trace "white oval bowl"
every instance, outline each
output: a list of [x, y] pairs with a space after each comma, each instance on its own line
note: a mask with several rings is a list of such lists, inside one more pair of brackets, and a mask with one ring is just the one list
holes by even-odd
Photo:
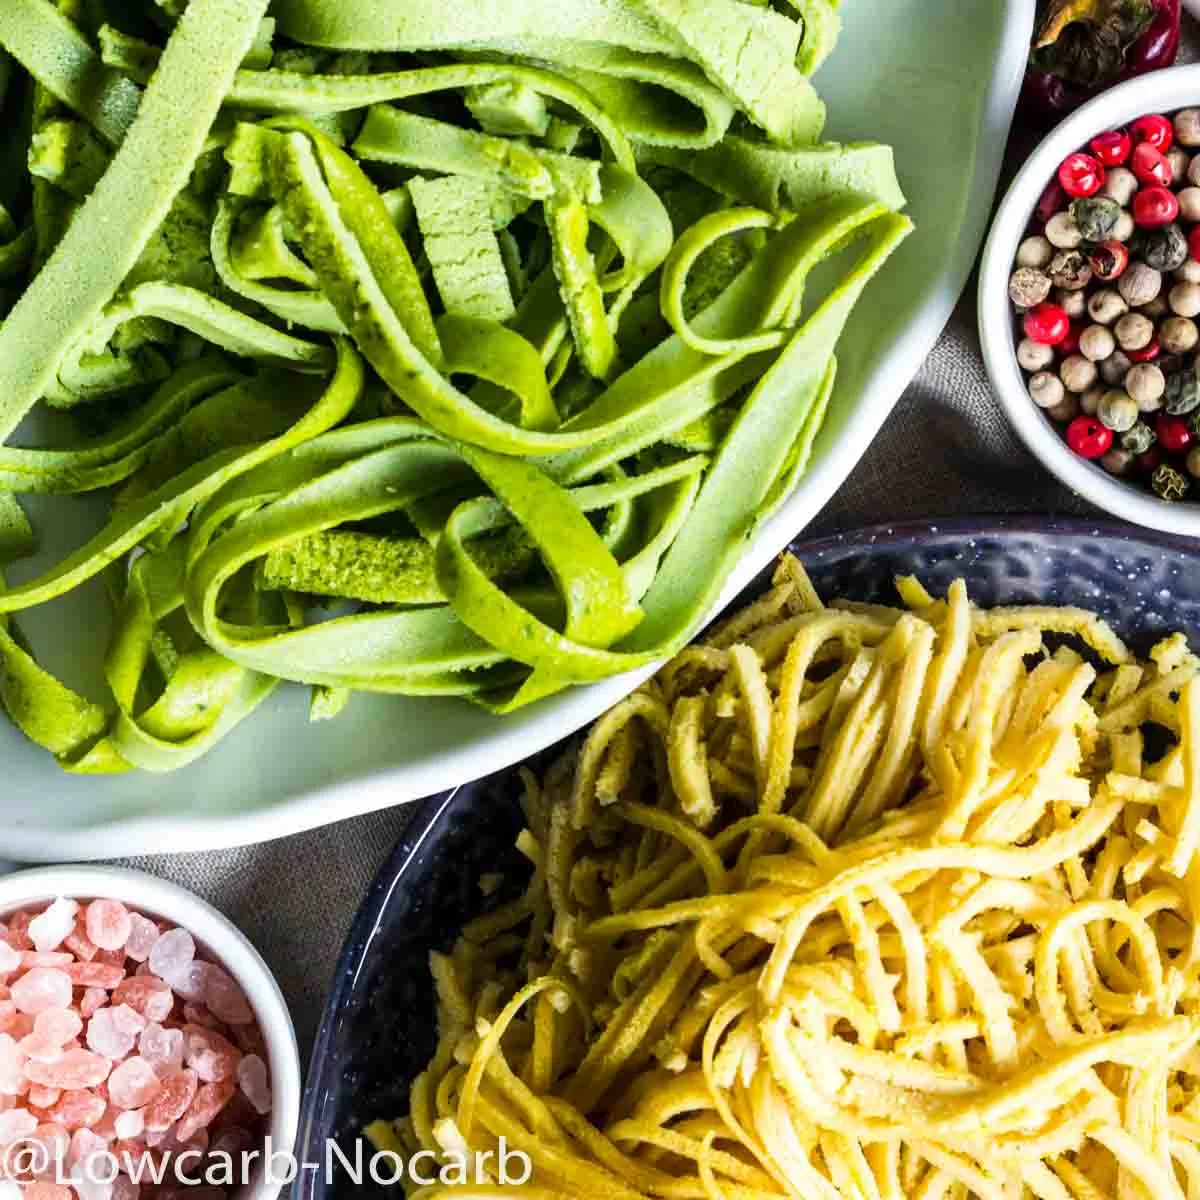
[[[845, 34], [815, 80], [829, 108], [828, 137], [844, 141], [871, 139], [891, 144], [916, 230], [868, 287], [840, 342], [837, 387], [808, 472], [778, 512], [755, 529], [713, 612], [726, 605], [812, 520], [851, 472], [936, 342], [969, 276], [988, 218], [1027, 54], [1035, 0], [854, 0], [842, 6]], [[7, 774], [0, 795], [0, 853], [16, 859], [54, 861], [214, 848], [266, 840], [442, 791], [529, 757], [592, 721], [645, 678], [645, 671], [570, 690], [502, 719], [459, 701], [358, 694], [335, 722], [307, 723], [307, 689], [284, 686], [208, 755], [166, 779], [141, 772], [112, 777], [65, 775], [52, 758], [0, 719], [0, 758]], [[99, 587], [84, 587], [62, 600], [21, 615], [21, 624], [48, 669], [68, 680], [100, 678], [106, 607]], [[103, 517], [80, 500], [74, 525], [51, 517], [40, 497], [31, 497], [30, 509], [43, 542], [40, 555], [12, 568], [12, 581], [46, 569], [94, 531]]]
[[[189, 891], [141, 871], [97, 866], [60, 866], [24, 870], [0, 877], [0, 920], [17, 910], [62, 897], [83, 900], [99, 898], [116, 899], [148, 916], [160, 917], [190, 932], [201, 951], [227, 970], [242, 989], [258, 1021], [266, 1046], [273, 1101], [268, 1128], [273, 1150], [290, 1155], [295, 1144], [301, 1092], [300, 1062], [295, 1032], [286, 1002], [270, 969], [248, 939], [223, 914]], [[233, 1194], [240, 1200], [275, 1200], [281, 1183], [268, 1180], [261, 1159], [256, 1161], [253, 1178]]]
[[1061, 161], [1100, 132], [1122, 126], [1147, 113], [1172, 111], [1200, 104], [1200, 64], [1169, 68], [1132, 79], [1099, 95], [1062, 122], [1039, 145], [1020, 170], [999, 207], [983, 254], [978, 287], [978, 328], [985, 364], [995, 393], [1025, 445], [1063, 483], [1101, 509], [1136, 524], [1166, 532], [1200, 537], [1200, 503], [1164, 502], [1152, 494], [1107, 473], [1101, 466], [1077, 455], [1069, 448], [1055, 424], [1029, 398], [1024, 375], [1016, 359], [1014, 315], [1008, 296], [1008, 281], [1031, 214]]

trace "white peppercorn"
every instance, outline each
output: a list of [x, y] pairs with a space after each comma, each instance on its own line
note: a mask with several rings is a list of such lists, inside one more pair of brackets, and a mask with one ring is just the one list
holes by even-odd
[[1121, 433], [1133, 427], [1137, 422], [1139, 414], [1137, 406], [1131, 397], [1123, 390], [1116, 389], [1106, 392], [1100, 401], [1097, 414], [1101, 422], [1114, 433]]
[[1200, 222], [1200, 187], [1191, 186], [1180, 191], [1177, 195], [1180, 207], [1180, 214], [1183, 219], [1190, 222]]
[[1110, 240], [1115, 240], [1123, 243], [1129, 241], [1136, 231], [1136, 224], [1132, 215], [1129, 211], [1123, 209], [1119, 215], [1110, 236]]
[[1069, 392], [1081, 393], [1094, 385], [1099, 371], [1094, 363], [1080, 354], [1075, 354], [1064, 359], [1059, 368], [1060, 377]]
[[1051, 408], [1062, 401], [1066, 391], [1059, 377], [1047, 371], [1035, 373], [1030, 379], [1028, 385], [1029, 394], [1035, 403], [1042, 408]]
[[1101, 464], [1106, 471], [1116, 476], [1126, 475], [1132, 468], [1134, 456], [1127, 451], [1120, 448], [1114, 447], [1107, 451], [1100, 459]]
[[1133, 262], [1118, 280], [1118, 291], [1129, 306], [1135, 308], [1148, 303], [1159, 295], [1162, 285], [1162, 274], [1158, 271], [1142, 262]]
[[1179, 143], [1186, 147], [1200, 146], [1200, 109], [1194, 108], [1182, 109], [1175, 115], [1173, 124], [1175, 136]]
[[1082, 244], [1083, 236], [1074, 221], [1067, 212], [1059, 212], [1050, 218], [1045, 227], [1045, 236], [1055, 248], [1062, 250], [1069, 250], [1078, 248]]
[[1115, 339], [1112, 332], [1104, 326], [1099, 324], [1088, 326], [1080, 336], [1079, 347], [1082, 355], [1093, 362], [1101, 362], [1109, 357], [1115, 349]]
[[1161, 369], [1155, 363], [1139, 363], [1130, 368], [1124, 381], [1124, 389], [1137, 403], [1139, 411], [1143, 413], [1154, 412], [1162, 407], [1162, 399], [1166, 390], [1166, 379]]
[[1190, 450], [1186, 460], [1186, 466], [1189, 474], [1196, 478], [1200, 478], [1200, 446], [1196, 446]]
[[1200, 339], [1200, 328], [1192, 319], [1185, 317], [1172, 317], [1163, 322], [1159, 331], [1160, 344], [1163, 351], [1168, 354], [1185, 354], [1192, 350]]
[[1169, 304], [1172, 311], [1180, 317], [1193, 318], [1200, 314], [1200, 284], [1194, 283], [1181, 282], [1176, 284], [1169, 293]]
[[1021, 309], [1033, 308], [1048, 298], [1053, 283], [1048, 275], [1040, 269], [1023, 267], [1016, 270], [1009, 279], [1009, 295], [1014, 305]]
[[1094, 292], [1088, 301], [1088, 313], [1094, 321], [1102, 325], [1110, 325], [1129, 311], [1129, 306], [1117, 289], [1105, 288]]
[[1074, 291], [1062, 289], [1057, 289], [1053, 295], [1054, 302], [1060, 306], [1072, 320], [1082, 318], [1087, 311], [1087, 296], [1085, 291], [1079, 290]]
[[1120, 387], [1133, 363], [1124, 352], [1118, 349], [1100, 364], [1100, 376], [1111, 387]]
[[1166, 152], [1165, 156], [1172, 169], [1174, 180], [1182, 180], [1190, 167], [1191, 157], [1181, 146], [1173, 146]]
[[1075, 419], [1080, 414], [1080, 404], [1078, 395], [1068, 391], [1061, 402], [1045, 410], [1047, 416], [1056, 422], [1066, 424]]
[[[1044, 236], [1032, 236], [1023, 240], [1018, 249], [1016, 259], [1017, 266], [1041, 269], [1047, 266], [1053, 257], [1054, 249], [1051, 244]], [[1200, 189], [1196, 190], [1200, 197]]]
[[1028, 372], [1036, 372], [1046, 369], [1054, 360], [1054, 351], [1052, 347], [1036, 342], [1031, 339], [1025, 338], [1017, 346], [1016, 355], [1019, 365]]
[[1118, 166], [1110, 169], [1106, 172], [1106, 178], [1102, 190], [1102, 194], [1114, 200], [1123, 207], [1128, 206], [1139, 187], [1139, 183], [1132, 171], [1125, 167]]
[[1151, 319], [1140, 313], [1128, 313], [1117, 322], [1114, 331], [1117, 342], [1121, 349], [1127, 351], [1136, 351], [1145, 348], [1154, 337], [1154, 325]]
[[1107, 389], [1102, 386], [1096, 386], [1089, 389], [1080, 396], [1080, 409], [1083, 414], [1090, 416], [1094, 416], [1098, 413], [1099, 403]]
[[1174, 273], [1175, 279], [1181, 282], [1200, 283], [1200, 263], [1193, 259], [1189, 259], [1180, 266]]

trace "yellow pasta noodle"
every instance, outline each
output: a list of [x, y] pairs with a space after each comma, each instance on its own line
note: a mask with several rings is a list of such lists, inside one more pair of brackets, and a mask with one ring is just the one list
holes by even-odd
[[435, 1154], [522, 1150], [533, 1172], [519, 1187], [491, 1178], [421, 1187], [418, 1200], [476, 1197], [642, 1197], [683, 1200], [1193, 1200], [1200, 1195], [1200, 662], [1176, 634], [1140, 661], [1098, 616], [1072, 607], [974, 608], [960, 580], [942, 600], [911, 576], [897, 580], [898, 607], [820, 600], [796, 558], [783, 557], [767, 594], [688, 649], [605, 717], [540, 780], [525, 772], [523, 852], [535, 871], [522, 896], [471, 924], [454, 953], [434, 956], [441, 1046], [413, 1087], [409, 1118], [371, 1127], [375, 1142]]

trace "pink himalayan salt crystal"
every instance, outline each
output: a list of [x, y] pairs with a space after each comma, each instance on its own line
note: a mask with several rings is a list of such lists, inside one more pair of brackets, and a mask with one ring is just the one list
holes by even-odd
[[70, 953], [63, 951], [40, 952], [35, 950], [21, 951], [21, 967], [26, 970], [36, 967], [62, 967], [73, 962], [74, 958]]
[[148, 1145], [150, 1133], [167, 1131], [188, 1110], [197, 1094], [199, 1081], [195, 1072], [188, 1068], [163, 1077], [161, 1090], [145, 1107], [144, 1115]]
[[76, 921], [74, 930], [64, 940], [64, 948], [70, 950], [80, 961], [91, 961], [95, 956], [98, 949], [86, 934], [86, 914], [84, 910], [76, 913]]
[[34, 1022], [34, 1033], [62, 1046], [78, 1036], [84, 1027], [80, 1014], [71, 1009], [47, 1009], [36, 1016]]
[[81, 1048], [68, 1050], [55, 1062], [45, 1063], [30, 1061], [25, 1064], [25, 1075], [33, 1082], [68, 1089], [84, 1089], [94, 1087], [108, 1077], [112, 1064], [108, 1058]]
[[155, 1022], [149, 1022], [141, 1033], [138, 1043], [138, 1050], [142, 1057], [148, 1061], [158, 1074], [163, 1075], [179, 1070], [183, 1064], [185, 1045], [185, 1035], [180, 1029], [168, 1029]]
[[22, 1038], [17, 1045], [18, 1051], [30, 1060], [41, 1063], [49, 1063], [54, 1062], [61, 1058], [64, 1052], [63, 1045], [51, 1039], [41, 1036], [34, 1032]]
[[108, 1080], [109, 1097], [112, 1104], [121, 1109], [141, 1108], [153, 1100], [161, 1089], [162, 1085], [156, 1073], [149, 1063], [139, 1056], [132, 1056], [116, 1066]]
[[30, 920], [27, 933], [36, 951], [45, 952], [56, 950], [75, 929], [78, 903], [70, 898], [58, 897], [42, 913]]
[[160, 931], [155, 922], [137, 912], [130, 912], [129, 917], [131, 926], [129, 935], [124, 945], [124, 949], [127, 957], [138, 963], [146, 962], [151, 950], [160, 935]]
[[182, 1014], [185, 1023], [189, 1023], [222, 1032], [226, 1026], [201, 1003], [184, 1003]]
[[185, 1060], [203, 1082], [212, 1083], [233, 1078], [241, 1055], [239, 1050], [219, 1033], [201, 1026], [190, 1023], [183, 1026], [185, 1042]]
[[271, 1109], [272, 1101], [268, 1069], [264, 1060], [257, 1055], [252, 1054], [242, 1058], [237, 1067], [237, 1080], [242, 1092], [260, 1115], [268, 1113]]
[[53, 1088], [38, 1084], [32, 1084], [29, 1089], [27, 1096], [28, 1103], [33, 1107], [48, 1109], [58, 1101], [62, 1094], [61, 1089]]
[[65, 1162], [70, 1144], [70, 1134], [62, 1125], [52, 1122], [43, 1122], [38, 1125], [33, 1135], [45, 1150], [46, 1156], [47, 1174], [53, 1175], [57, 1165]]
[[210, 1011], [223, 1022], [229, 1025], [250, 1024], [253, 1020], [253, 1013], [242, 991], [226, 971], [215, 964], [203, 963], [204, 983], [204, 1001]]
[[135, 1108], [118, 1111], [114, 1121], [114, 1128], [115, 1136], [121, 1141], [140, 1136], [144, 1130], [144, 1115], [140, 1109]]
[[9, 1145], [14, 1142], [21, 1140], [33, 1134], [38, 1124], [37, 1118], [33, 1114], [22, 1108], [13, 1108], [0, 1114], [0, 1145]]
[[127, 1005], [142, 1015], [149, 1021], [163, 1021], [168, 1017], [174, 1005], [174, 997], [168, 984], [153, 975], [127, 977], [113, 992], [113, 1003]]
[[108, 1003], [108, 993], [102, 988], [86, 988], [80, 1000], [79, 1011], [82, 1018], [88, 1019], [97, 1011]]
[[0, 974], [7, 975], [18, 969], [21, 965], [22, 952], [14, 948], [6, 941], [0, 941]]
[[123, 967], [100, 961], [99, 954], [96, 959], [90, 962], [76, 962], [61, 968], [73, 985], [86, 988], [95, 987], [110, 990], [115, 989], [126, 977]]
[[38, 1180], [21, 1186], [20, 1195], [22, 1200], [74, 1200], [73, 1194], [67, 1186], [50, 1180]]
[[207, 1128], [230, 1100], [236, 1090], [236, 1086], [230, 1079], [218, 1082], [204, 1083], [198, 1089], [194, 1099], [183, 1116], [179, 1118], [174, 1132], [181, 1142], [187, 1142], [201, 1129]]
[[95, 899], [86, 908], [85, 928], [88, 937], [99, 949], [112, 951], [119, 950], [125, 946], [132, 931], [132, 923], [129, 911], [123, 903], [114, 899]]
[[90, 1018], [87, 1029], [87, 1044], [90, 1049], [113, 1060], [121, 1060], [131, 1053], [139, 1034], [146, 1023], [145, 1018], [128, 1005], [121, 1004], [111, 1007], [100, 1008]]
[[169, 982], [183, 973], [192, 963], [195, 957], [195, 946], [194, 939], [186, 930], [175, 928], [161, 934], [151, 949], [148, 960], [150, 968], [154, 975]]
[[11, 989], [12, 1000], [19, 1011], [29, 1014], [35, 1014], [51, 1009], [62, 1009], [70, 1006], [72, 998], [72, 978], [63, 971], [55, 968], [38, 968], [29, 971], [14, 982]]
[[95, 1092], [87, 1089], [70, 1089], [63, 1092], [61, 1098], [49, 1109], [49, 1117], [64, 1129], [71, 1131], [81, 1128], [93, 1126], [104, 1114], [106, 1106], [104, 1099]]
[[6, 1033], [0, 1033], [0, 1092], [10, 1097], [21, 1093], [21, 1083], [24, 1078], [25, 1056], [19, 1049], [17, 1043], [12, 1036]]

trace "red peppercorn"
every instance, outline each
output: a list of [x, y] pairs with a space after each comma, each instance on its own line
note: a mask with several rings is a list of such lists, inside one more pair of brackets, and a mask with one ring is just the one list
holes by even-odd
[[1089, 262], [1095, 277], [1104, 281], [1111, 281], [1117, 279], [1125, 272], [1129, 262], [1129, 251], [1125, 244], [1114, 239], [1103, 242], [1093, 248], [1089, 256]]
[[1085, 327], [1084, 323], [1071, 322], [1067, 335], [1056, 345], [1055, 349], [1063, 359], [1079, 353], [1080, 338]]
[[1069, 445], [1074, 452], [1087, 459], [1095, 459], [1100, 457], [1110, 449], [1113, 441], [1113, 432], [1093, 416], [1078, 416], [1067, 426], [1066, 438]]
[[1188, 239], [1190, 256], [1192, 260], [1200, 261], [1200, 225], [1198, 225], [1191, 230]]
[[1099, 192], [1105, 181], [1105, 171], [1100, 162], [1093, 156], [1082, 152], [1077, 152], [1070, 155], [1063, 161], [1058, 170], [1058, 179], [1066, 193], [1073, 198], [1088, 198]]
[[1061, 306], [1048, 302], [1044, 302], [1031, 309], [1025, 314], [1023, 324], [1025, 335], [1033, 341], [1043, 345], [1054, 346], [1062, 342], [1068, 335], [1070, 328], [1069, 316]]
[[1094, 156], [1106, 167], [1121, 165], [1127, 160], [1132, 150], [1133, 143], [1130, 134], [1121, 130], [1114, 130], [1097, 135], [1090, 141], [1090, 148]]
[[1155, 428], [1159, 444], [1165, 452], [1173, 454], [1182, 452], [1190, 446], [1193, 436], [1186, 420], [1180, 417], [1161, 413], [1157, 419]]
[[1068, 205], [1069, 197], [1057, 179], [1053, 179], [1044, 190], [1035, 209], [1035, 219], [1042, 227], [1057, 213], [1066, 209]]
[[1143, 142], [1135, 147], [1130, 158], [1130, 168], [1141, 183], [1148, 186], [1156, 185], [1167, 186], [1173, 181], [1173, 169], [1163, 153], [1149, 143]]
[[1149, 144], [1164, 155], [1174, 142], [1174, 131], [1172, 122], [1164, 116], [1157, 114], [1151, 114], [1139, 118], [1132, 123], [1129, 130], [1131, 139], [1135, 144]]
[[1133, 364], [1152, 361], [1158, 357], [1161, 351], [1161, 346], [1156, 334], [1145, 347], [1135, 350], [1125, 350], [1124, 352]]
[[1155, 185], [1142, 188], [1133, 198], [1132, 210], [1135, 223], [1140, 227], [1149, 229], [1160, 228], [1173, 222], [1179, 216], [1180, 206], [1177, 196], [1168, 187]]

